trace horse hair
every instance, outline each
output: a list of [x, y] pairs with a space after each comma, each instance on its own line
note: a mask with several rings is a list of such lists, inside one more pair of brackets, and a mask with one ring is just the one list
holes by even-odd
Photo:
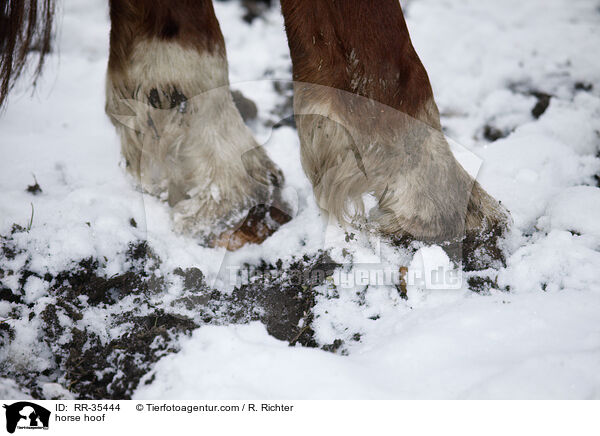
[[54, 0], [4, 0], [0, 5], [0, 108], [2, 107], [16, 80], [22, 73], [31, 53], [37, 52], [39, 56], [37, 66], [33, 74], [34, 86], [41, 72], [46, 56], [51, 51], [52, 28], [55, 6]]

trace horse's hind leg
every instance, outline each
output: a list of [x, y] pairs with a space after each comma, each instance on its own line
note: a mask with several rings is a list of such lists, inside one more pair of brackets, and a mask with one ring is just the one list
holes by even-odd
[[[503, 208], [474, 181], [455, 160], [441, 131], [439, 116], [427, 74], [412, 45], [398, 0], [367, 0], [355, 1], [281, 0], [292, 60], [295, 84], [294, 109], [301, 142], [302, 164], [313, 185], [318, 203], [343, 222], [372, 225], [385, 235], [414, 238], [433, 241], [454, 240], [468, 234], [489, 230], [508, 220]], [[364, 197], [372, 194], [376, 206], [367, 214]]]
[[210, 245], [228, 245], [232, 250], [248, 242], [260, 242], [288, 217], [275, 209], [278, 187], [284, 182], [281, 172], [254, 140], [233, 102], [228, 86], [228, 69], [223, 37], [210, 0], [156, 2], [152, 0], [112, 0], [110, 4], [111, 24], [110, 53], [107, 80], [107, 112], [119, 132], [128, 170], [148, 192], [165, 197], [171, 206], [175, 229], [182, 233], [203, 238]]

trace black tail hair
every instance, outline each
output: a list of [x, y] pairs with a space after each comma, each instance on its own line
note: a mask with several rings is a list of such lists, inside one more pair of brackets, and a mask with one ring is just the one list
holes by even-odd
[[55, 0], [0, 0], [0, 107], [1, 109], [15, 81], [23, 71], [30, 53], [35, 51], [39, 53], [38, 64], [33, 76], [34, 85], [41, 72], [46, 55], [50, 52], [52, 36], [52, 26], [55, 9]]

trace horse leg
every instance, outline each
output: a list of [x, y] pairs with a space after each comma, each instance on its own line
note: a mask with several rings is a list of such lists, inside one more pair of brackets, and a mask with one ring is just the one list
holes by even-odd
[[111, 30], [107, 85], [106, 111], [118, 131], [128, 170], [146, 191], [167, 199], [170, 205], [175, 229], [182, 233], [201, 238], [209, 245], [235, 249], [247, 242], [261, 242], [280, 224], [290, 219], [277, 208], [278, 189], [283, 183], [282, 173], [256, 142], [234, 105], [228, 85], [228, 69], [224, 40], [210, 0], [110, 0]]
[[[340, 222], [367, 226], [394, 238], [412, 238], [431, 241], [459, 240], [466, 234], [479, 234], [504, 225], [508, 218], [505, 210], [470, 177], [455, 159], [442, 133], [438, 111], [427, 74], [412, 45], [400, 5], [398, 0], [349, 0], [345, 1], [281, 0], [293, 66], [294, 88], [294, 108], [301, 145], [302, 165], [313, 185], [315, 196], [321, 207], [336, 216]], [[376, 206], [368, 212], [365, 198], [370, 195]]]

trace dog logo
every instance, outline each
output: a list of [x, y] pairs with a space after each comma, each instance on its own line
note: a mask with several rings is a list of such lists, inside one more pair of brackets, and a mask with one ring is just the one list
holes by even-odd
[[4, 405], [6, 416], [6, 428], [9, 433], [14, 433], [16, 429], [48, 429], [50, 416], [51, 412], [43, 407], [33, 403], [24, 401], [20, 401], [9, 405]]

